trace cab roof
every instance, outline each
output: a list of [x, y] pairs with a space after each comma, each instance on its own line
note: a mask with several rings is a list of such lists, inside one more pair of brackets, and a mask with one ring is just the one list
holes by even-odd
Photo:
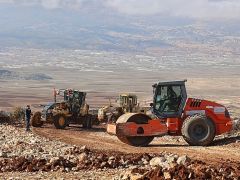
[[187, 80], [179, 80], [177, 81], [165, 81], [154, 84], [153, 83], [153, 87], [161, 86], [168, 85], [185, 85], [185, 82], [187, 82]]
[[120, 94], [120, 96], [124, 96], [133, 97], [137, 97], [137, 95], [128, 93], [124, 93]]

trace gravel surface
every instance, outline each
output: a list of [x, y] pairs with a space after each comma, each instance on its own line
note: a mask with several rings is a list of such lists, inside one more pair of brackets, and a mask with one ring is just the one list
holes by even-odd
[[165, 152], [159, 153], [132, 153], [110, 152], [92, 150], [85, 146], [79, 146], [73, 145], [59, 141], [42, 137], [31, 132], [27, 132], [22, 128], [16, 127], [9, 125], [0, 124], [0, 132], [2, 135], [0, 138], [0, 175], [2, 179], [117, 179], [170, 179], [174, 178], [177, 179], [192, 179], [196, 178], [203, 179], [213, 179], [217, 178], [222, 179], [238, 179], [240, 176], [240, 162], [233, 162], [229, 161], [215, 166], [209, 165], [201, 161], [192, 159], [185, 155], [179, 155]]
[[59, 179], [63, 180], [78, 179], [97, 180], [102, 179], [106, 180], [110, 180], [114, 179], [118, 180], [120, 176], [123, 172], [123, 170], [114, 170], [88, 171], [84, 170], [86, 171], [71, 172], [65, 173], [67, 172], [54, 171], [56, 172], [12, 172], [0, 173], [1, 179], [10, 179], [15, 180], [28, 179], [44, 179], [42, 180], [49, 179], [54, 179], [59, 180]]
[[0, 142], [1, 146], [0, 151], [0, 157], [13, 157], [24, 156], [28, 158], [31, 157], [45, 158], [58, 157], [64, 154], [64, 152], [72, 146], [69, 145], [65, 143], [63, 143], [59, 141], [52, 141], [34, 134], [31, 132], [27, 132], [22, 128], [18, 128], [8, 125], [1, 125], [0, 128], [0, 135], [1, 133]]

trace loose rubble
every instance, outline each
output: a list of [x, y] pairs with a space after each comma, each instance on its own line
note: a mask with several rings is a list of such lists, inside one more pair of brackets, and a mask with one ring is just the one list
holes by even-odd
[[236, 118], [235, 120], [234, 118], [233, 129], [234, 130], [239, 131], [240, 129], [240, 119]]
[[170, 153], [148, 154], [132, 154], [100, 152], [92, 150], [85, 146], [74, 146], [58, 141], [48, 139], [38, 136], [31, 132], [25, 132], [23, 128], [18, 128], [8, 125], [0, 125], [0, 145], [0, 173], [4, 173], [4, 174], [12, 172], [37, 173], [35, 172], [46, 173], [58, 172], [65, 173], [78, 173], [86, 170], [94, 172], [99, 171], [108, 172], [106, 171], [113, 170], [116, 174], [116, 176], [111, 176], [111, 179], [176, 179], [195, 179], [193, 178], [206, 179], [222, 178], [229, 179], [237, 179], [240, 175], [240, 163], [230, 164], [222, 164], [216, 167], [213, 167], [202, 162], [190, 159], [187, 155], [180, 156]]

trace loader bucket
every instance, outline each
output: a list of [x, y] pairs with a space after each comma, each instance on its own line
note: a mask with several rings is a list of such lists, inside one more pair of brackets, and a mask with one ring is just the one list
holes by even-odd
[[116, 135], [116, 124], [109, 124], [111, 123], [107, 124], [107, 133], [111, 135]]

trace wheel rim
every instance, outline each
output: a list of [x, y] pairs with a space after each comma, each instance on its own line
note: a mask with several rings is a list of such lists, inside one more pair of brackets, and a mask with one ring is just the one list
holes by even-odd
[[196, 125], [192, 127], [192, 134], [194, 138], [194, 139], [198, 140], [202, 140], [203, 139], [207, 136], [208, 132], [207, 127], [201, 124], [196, 124]]
[[60, 117], [59, 120], [59, 124], [60, 126], [64, 126], [65, 122], [65, 118], [64, 117]]

